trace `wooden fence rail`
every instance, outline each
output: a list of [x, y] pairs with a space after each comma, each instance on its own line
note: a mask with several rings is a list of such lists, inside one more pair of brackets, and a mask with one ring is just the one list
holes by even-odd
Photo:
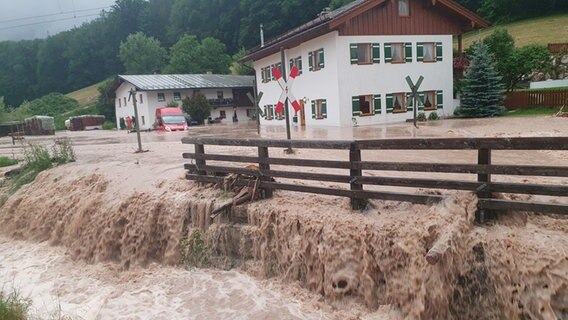
[[[475, 138], [364, 140], [354, 141], [284, 140], [199, 138], [188, 137], [181, 140], [185, 144], [195, 145], [194, 153], [184, 153], [182, 157], [195, 161], [184, 166], [188, 171], [186, 178], [194, 181], [210, 183], [222, 183], [224, 178], [219, 175], [238, 174], [259, 178], [259, 187], [264, 190], [266, 197], [272, 197], [272, 190], [282, 190], [340, 196], [351, 198], [352, 209], [361, 209], [368, 199], [381, 199], [426, 204], [436, 203], [446, 198], [442, 195], [429, 193], [377, 191], [364, 190], [365, 185], [371, 185], [428, 189], [463, 190], [475, 192], [479, 198], [477, 220], [482, 221], [488, 212], [513, 209], [546, 213], [568, 214], [568, 204], [493, 199], [493, 193], [521, 194], [568, 197], [568, 184], [543, 184], [500, 182], [492, 182], [492, 175], [523, 176], [539, 176], [568, 178], [568, 166], [500, 165], [492, 165], [492, 151], [529, 150], [568, 150], [568, 137], [542, 138]], [[363, 161], [362, 150], [404, 150], [420, 152], [426, 150], [477, 150], [478, 159], [476, 164], [427, 163]], [[268, 148], [289, 148], [300, 149], [343, 150], [349, 154], [349, 161], [270, 157]], [[465, 181], [429, 178], [385, 177], [363, 175], [365, 171], [381, 171], [476, 174], [477, 181]], [[245, 147], [255, 147], [258, 151], [258, 156], [248, 156], [206, 153], [205, 145]], [[271, 169], [271, 164], [289, 167], [306, 167], [350, 170], [342, 174], [319, 173], [275, 170]], [[348, 184], [349, 188], [341, 189], [319, 186], [298, 185], [291, 183], [279, 182], [273, 178], [327, 182]], [[208, 161], [258, 164], [258, 170], [243, 167], [210, 165]], [[247, 181], [240, 181], [241, 186], [246, 186]]]
[[513, 92], [507, 93], [504, 103], [506, 108], [509, 110], [524, 108], [541, 107], [561, 107], [568, 104], [568, 89], [547, 89], [545, 90], [536, 90]]

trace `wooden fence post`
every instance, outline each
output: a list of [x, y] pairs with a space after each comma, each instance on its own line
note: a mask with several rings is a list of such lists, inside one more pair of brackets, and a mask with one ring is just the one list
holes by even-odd
[[[350, 170], [350, 189], [353, 191], [358, 191], [363, 190], [363, 185], [357, 183], [356, 179], [362, 175], [362, 169], [354, 169], [353, 166], [354, 162], [361, 162], [361, 150], [356, 142], [351, 144], [350, 149], [349, 160], [352, 168]], [[356, 198], [352, 197], [351, 200], [351, 205], [353, 210], [361, 210], [365, 208], [367, 204], [367, 200], [365, 199]]]
[[[206, 164], [206, 160], [202, 159], [196, 159], [196, 163], [197, 173], [199, 175], [206, 175], [206, 171], [199, 169], [207, 165]], [[202, 144], [195, 144], [195, 153], [197, 156], [202, 155], [206, 154], [205, 153], [204, 145]]]
[[[265, 171], [271, 170], [270, 169], [270, 165], [267, 163], [263, 163], [262, 159], [268, 159], [269, 157], [269, 152], [268, 147], [263, 146], [259, 146], [258, 148], [259, 164], [259, 169], [262, 175]], [[265, 198], [272, 198], [273, 196], [273, 190], [271, 189], [264, 189], [264, 192]], [[263, 181], [270, 181], [271, 177], [266, 176], [262, 176], [261, 179]]]
[[[483, 184], [478, 188], [477, 193], [478, 199], [487, 199], [492, 198], [491, 192], [485, 191], [488, 187], [491, 182], [491, 174], [485, 173], [478, 173], [478, 182]], [[478, 149], [478, 165], [491, 165], [491, 149]], [[477, 223], [484, 223], [485, 219], [495, 218], [491, 215], [494, 214], [486, 209], [478, 209], [475, 218]]]

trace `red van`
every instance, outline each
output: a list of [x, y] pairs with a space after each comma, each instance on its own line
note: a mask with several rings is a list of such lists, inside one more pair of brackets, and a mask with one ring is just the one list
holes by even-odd
[[156, 121], [154, 126], [156, 131], [164, 131], [168, 132], [177, 131], [183, 131], [188, 129], [187, 123], [184, 114], [180, 108], [172, 107], [165, 107], [163, 108], [158, 108], [156, 111]]

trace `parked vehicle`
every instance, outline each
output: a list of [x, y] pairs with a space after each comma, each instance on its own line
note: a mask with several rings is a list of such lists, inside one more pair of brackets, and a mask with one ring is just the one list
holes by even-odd
[[44, 135], [55, 135], [55, 125], [53, 117], [43, 116], [33, 116], [24, 120], [24, 131], [26, 135], [31, 135], [35, 136]]
[[101, 115], [83, 115], [81, 116], [70, 117], [65, 123], [68, 130], [72, 131], [101, 130], [103, 129], [103, 125], [105, 121], [105, 117]]
[[164, 131], [168, 132], [175, 131], [183, 131], [188, 129], [187, 122], [182, 110], [176, 107], [164, 107], [156, 110], [156, 121], [154, 125], [155, 130], [160, 131]]

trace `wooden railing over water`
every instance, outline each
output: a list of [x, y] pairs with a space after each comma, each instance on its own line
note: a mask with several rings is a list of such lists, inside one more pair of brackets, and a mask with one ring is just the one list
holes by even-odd
[[[188, 170], [187, 179], [207, 183], [222, 183], [224, 178], [220, 175], [233, 174], [240, 174], [258, 178], [260, 187], [265, 191], [266, 197], [272, 197], [272, 190], [281, 190], [339, 196], [351, 198], [352, 209], [361, 209], [368, 199], [377, 199], [409, 202], [419, 204], [431, 204], [444, 200], [445, 196], [430, 192], [395, 192], [364, 190], [364, 185], [373, 185], [427, 189], [465, 190], [475, 192], [479, 198], [477, 218], [479, 222], [489, 215], [501, 210], [514, 210], [547, 213], [568, 214], [568, 204], [495, 199], [493, 193], [540, 195], [568, 198], [568, 170], [568, 166], [502, 165], [492, 164], [492, 151], [505, 152], [515, 150], [568, 150], [568, 137], [540, 138], [474, 138], [365, 140], [349, 141], [239, 139], [187, 137], [182, 139], [183, 144], [192, 144], [196, 147], [194, 153], [183, 153], [184, 159], [194, 159], [194, 163], [184, 165]], [[362, 160], [362, 150], [402, 150], [416, 152], [431, 150], [442, 152], [446, 150], [473, 150], [477, 152], [477, 163], [467, 164], [410, 162], [388, 162], [366, 161]], [[296, 149], [343, 150], [349, 153], [349, 161], [340, 161], [321, 159], [303, 159], [269, 156], [269, 148], [291, 148]], [[362, 171], [391, 171], [411, 173], [452, 173], [477, 175], [476, 181], [395, 177], [365, 176]], [[492, 182], [492, 175], [509, 176], [523, 176], [558, 177], [562, 180], [560, 184]], [[206, 146], [220, 146], [247, 147], [257, 148], [259, 156], [249, 156], [206, 153]], [[279, 182], [275, 178], [342, 183], [350, 187], [341, 189], [322, 186], [313, 186]], [[272, 170], [271, 165], [320, 168], [322, 173]], [[236, 163], [253, 163], [258, 165], [258, 169], [232, 166], [209, 166], [208, 161]], [[325, 173], [326, 169], [345, 169], [347, 174], [333, 174]], [[242, 185], [246, 186], [247, 182], [243, 180]]]

